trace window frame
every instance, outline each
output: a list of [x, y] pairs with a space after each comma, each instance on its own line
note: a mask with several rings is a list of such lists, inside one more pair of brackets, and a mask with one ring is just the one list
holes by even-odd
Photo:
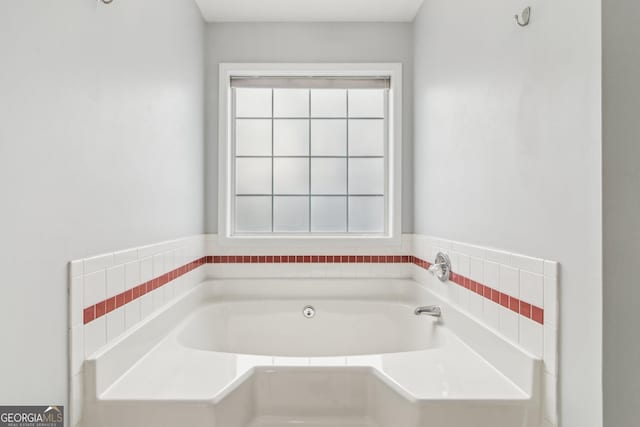
[[[401, 246], [402, 191], [401, 174], [402, 155], [402, 64], [398, 63], [250, 63], [220, 63], [219, 69], [218, 154], [218, 237], [220, 242], [230, 245], [241, 244], [250, 244], [258, 246], [279, 243], [297, 246], [307, 243], [312, 243], [316, 246], [354, 245], [360, 242], [370, 244], [374, 242], [386, 245]], [[388, 172], [385, 177], [387, 181], [386, 207], [386, 232], [382, 234], [341, 233], [337, 234], [233, 234], [233, 207], [234, 199], [233, 186], [234, 178], [231, 174], [233, 170], [233, 104], [231, 82], [231, 77], [258, 77], [326, 76], [335, 77], [370, 77], [389, 76], [390, 86], [388, 91], [387, 132], [387, 158]]]

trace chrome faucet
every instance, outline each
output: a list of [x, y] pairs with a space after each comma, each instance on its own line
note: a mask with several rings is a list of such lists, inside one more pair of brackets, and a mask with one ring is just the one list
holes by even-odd
[[442, 313], [440, 307], [435, 305], [431, 305], [429, 306], [425, 306], [417, 307], [414, 312], [415, 315], [427, 315], [435, 317], [440, 317]]

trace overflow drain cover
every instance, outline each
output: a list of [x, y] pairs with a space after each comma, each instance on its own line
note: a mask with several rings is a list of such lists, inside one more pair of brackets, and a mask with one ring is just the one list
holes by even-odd
[[315, 310], [313, 306], [308, 305], [304, 307], [302, 312], [303, 312], [304, 317], [309, 318], [310, 318], [314, 317], [315, 313]]

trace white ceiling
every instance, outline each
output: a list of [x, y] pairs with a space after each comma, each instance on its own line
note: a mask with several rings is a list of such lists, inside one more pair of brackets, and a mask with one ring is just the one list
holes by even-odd
[[196, 0], [205, 19], [210, 22], [331, 22], [405, 22], [412, 21], [423, 0]]

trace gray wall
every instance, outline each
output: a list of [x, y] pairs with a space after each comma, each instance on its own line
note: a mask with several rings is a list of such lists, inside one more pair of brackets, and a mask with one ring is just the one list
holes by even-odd
[[604, 363], [604, 409], [605, 427], [633, 427], [639, 425], [640, 409], [640, 371], [638, 364], [640, 357], [640, 335], [638, 331], [638, 314], [640, 306], [640, 286], [636, 269], [640, 252], [640, 87], [637, 80], [640, 75], [640, 29], [637, 24], [640, 14], [640, 3], [628, 0], [607, 0], [602, 2], [603, 10], [603, 180], [604, 306], [604, 333], [603, 337]]
[[[403, 232], [411, 232], [413, 228], [413, 181], [412, 144], [413, 125], [412, 118], [413, 100], [412, 75], [413, 69], [412, 52], [412, 25], [408, 23], [389, 24], [383, 23], [305, 23], [301, 24], [281, 23], [240, 23], [218, 24], [207, 24], [206, 56], [207, 66], [206, 76], [207, 86], [207, 162], [211, 165], [218, 165], [218, 64], [222, 62], [401, 62], [403, 66], [403, 181], [403, 205], [402, 226]], [[206, 228], [209, 233], [217, 232], [218, 207], [217, 203], [218, 167], [207, 168], [206, 187]]]
[[2, 198], [0, 213], [0, 322], [2, 326], [0, 364], [0, 402], [4, 404], [67, 403], [67, 261], [76, 258], [203, 232], [203, 217], [203, 69], [204, 24], [192, 0], [155, 0], [152, 8], [146, 0], [115, 1], [111, 6], [88, 0], [43, 1], [0, 1], [0, 194]]
[[[560, 297], [560, 425], [568, 427], [602, 426], [602, 330], [601, 213], [600, 0], [532, 1], [532, 24], [526, 28], [517, 27], [512, 16], [523, 7], [508, 0], [425, 0], [415, 24], [415, 108], [414, 112], [415, 232], [490, 246], [561, 262]], [[628, 162], [634, 157], [623, 153]]]

